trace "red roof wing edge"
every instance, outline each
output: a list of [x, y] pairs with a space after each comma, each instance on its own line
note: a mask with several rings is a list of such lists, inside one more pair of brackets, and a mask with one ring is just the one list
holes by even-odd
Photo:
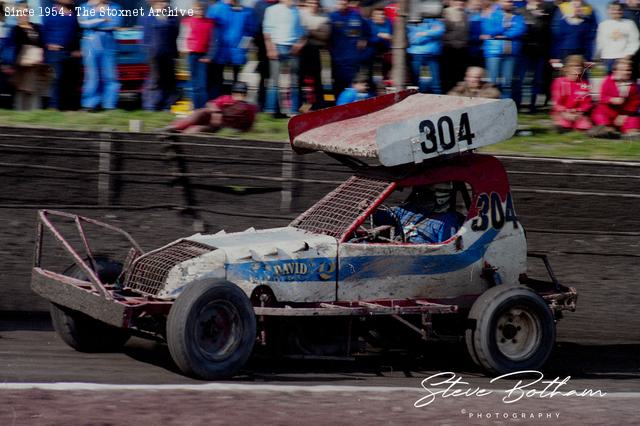
[[288, 126], [289, 137], [291, 146], [294, 151], [300, 154], [314, 152], [312, 150], [296, 148], [293, 143], [296, 137], [301, 134], [314, 128], [322, 126], [327, 124], [354, 118], [369, 114], [383, 109], [388, 107], [403, 100], [409, 96], [418, 92], [413, 89], [409, 89], [339, 106], [327, 108], [299, 115], [294, 117], [289, 121]]

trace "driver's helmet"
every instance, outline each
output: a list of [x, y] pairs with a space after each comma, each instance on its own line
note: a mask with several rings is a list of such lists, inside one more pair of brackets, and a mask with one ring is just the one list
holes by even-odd
[[450, 211], [453, 187], [453, 182], [442, 182], [423, 186], [415, 187], [414, 188], [408, 202], [410, 203], [420, 205], [421, 209], [433, 213], [442, 213]]

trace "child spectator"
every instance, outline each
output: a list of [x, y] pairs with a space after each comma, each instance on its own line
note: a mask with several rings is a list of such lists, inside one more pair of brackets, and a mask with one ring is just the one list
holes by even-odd
[[[150, 74], [146, 83], [143, 102], [145, 110], [156, 111], [169, 110], [172, 104], [177, 100], [175, 72], [175, 60], [178, 56], [177, 45], [177, 40], [179, 32], [179, 22], [176, 16], [166, 16], [158, 14], [157, 16], [147, 15], [144, 20], [144, 42], [147, 49], [150, 68]], [[152, 7], [157, 11], [165, 10], [170, 4], [165, 0], [155, 0]]]
[[501, 91], [504, 98], [512, 98], [512, 78], [517, 65], [517, 59], [520, 54], [522, 42], [521, 40], [526, 31], [526, 26], [522, 16], [514, 13], [513, 0], [500, 0], [496, 7], [482, 23], [482, 30], [483, 48], [489, 79], [493, 84], [499, 85]]
[[552, 22], [552, 46], [551, 61], [554, 63], [561, 63], [568, 55], [581, 55], [587, 62], [591, 62], [594, 51], [594, 43], [596, 35], [597, 25], [595, 15], [591, 7], [581, 0], [573, 0], [561, 4], [555, 13]]
[[80, 65], [79, 60], [81, 56], [80, 45], [81, 32], [73, 5], [73, 0], [57, 0], [55, 6], [56, 14], [47, 14], [43, 16], [42, 32], [45, 49], [45, 61], [54, 69], [54, 78], [50, 93], [49, 107], [62, 110], [78, 109], [79, 99], [75, 84], [80, 76]]
[[204, 9], [201, 4], [197, 3], [193, 8], [193, 16], [185, 18], [181, 23], [186, 29], [186, 42], [188, 53], [188, 60], [191, 82], [192, 98], [194, 109], [204, 108], [207, 100], [207, 73], [210, 60], [207, 56], [209, 49], [209, 44], [214, 28], [214, 24], [212, 20], [204, 17]]
[[361, 75], [356, 77], [353, 81], [351, 87], [345, 89], [339, 96], [337, 100], [336, 105], [344, 105], [353, 102], [369, 98], [370, 97], [369, 93], [368, 80], [366, 76]]
[[551, 114], [554, 123], [558, 131], [561, 133], [573, 130], [587, 131], [593, 127], [589, 115], [593, 105], [589, 90], [588, 82], [583, 80], [585, 71], [583, 58], [578, 55], [570, 55], [565, 61], [563, 70], [564, 75], [555, 79], [552, 84], [551, 92], [554, 105]]
[[333, 85], [334, 94], [337, 98], [346, 87], [350, 86], [352, 81], [359, 71], [366, 52], [367, 43], [370, 37], [369, 26], [358, 12], [350, 8], [347, 0], [335, 0], [335, 11], [329, 15], [331, 30], [329, 46], [331, 56]]
[[248, 48], [256, 30], [256, 25], [253, 12], [250, 8], [243, 7], [238, 0], [222, 0], [211, 7], [207, 17], [214, 20], [216, 28], [208, 57], [212, 60], [213, 64], [211, 68], [210, 82], [213, 86], [210, 91], [216, 97], [221, 94], [224, 81], [224, 69], [228, 66], [232, 68], [234, 84], [238, 79], [240, 69], [247, 61], [246, 57]]
[[27, 5], [22, 7], [22, 13], [17, 18], [17, 25], [13, 27], [7, 41], [10, 52], [9, 56], [11, 61], [8, 70], [14, 77], [15, 93], [14, 107], [18, 110], [27, 110], [40, 109], [42, 105], [42, 97], [48, 92], [50, 77], [51, 77], [48, 66], [44, 65], [44, 52], [40, 25], [29, 22]]
[[637, 135], [640, 125], [640, 120], [638, 116], [638, 110], [640, 107], [640, 95], [637, 83], [631, 80], [632, 70], [632, 66], [630, 61], [623, 59], [619, 59], [614, 62], [612, 74], [606, 77], [601, 86], [599, 102], [593, 112], [592, 118], [595, 125], [600, 128], [594, 130], [596, 135], [602, 130], [610, 132], [620, 132], [626, 135]]
[[611, 72], [613, 64], [617, 59], [633, 57], [640, 47], [640, 34], [635, 23], [628, 19], [623, 19], [623, 11], [622, 6], [619, 2], [615, 1], [609, 4], [608, 10], [609, 18], [598, 25], [596, 43], [596, 56], [601, 58], [607, 66], [607, 72]]
[[241, 131], [248, 131], [252, 127], [258, 110], [256, 105], [246, 102], [247, 86], [244, 82], [237, 82], [233, 85], [231, 95], [223, 95], [207, 103], [206, 108], [197, 109], [188, 117], [177, 120], [162, 130], [172, 132], [194, 133], [215, 132], [225, 127], [235, 129]]
[[497, 88], [488, 82], [483, 81], [485, 77], [485, 70], [479, 67], [471, 66], [466, 71], [464, 81], [458, 82], [454, 88], [448, 92], [448, 95], [470, 97], [476, 97], [494, 99], [500, 98], [501, 94]]
[[440, 71], [439, 59], [442, 51], [442, 40], [445, 30], [445, 26], [441, 21], [437, 19], [441, 14], [441, 5], [432, 3], [425, 7], [421, 13], [422, 21], [407, 27], [407, 36], [409, 43], [409, 47], [407, 50], [411, 58], [411, 65], [413, 76], [413, 84], [419, 87], [421, 92], [426, 92], [426, 88], [422, 86], [421, 82], [422, 66], [428, 67], [431, 78], [430, 93], [441, 94]]

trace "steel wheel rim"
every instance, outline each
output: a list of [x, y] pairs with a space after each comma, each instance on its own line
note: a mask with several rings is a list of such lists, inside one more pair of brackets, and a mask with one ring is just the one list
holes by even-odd
[[507, 310], [500, 315], [496, 324], [496, 341], [498, 349], [501, 354], [513, 361], [521, 361], [530, 357], [536, 350], [540, 344], [542, 337], [542, 329], [541, 324], [538, 318], [530, 313], [525, 307], [520, 306], [516, 306]]
[[204, 357], [212, 361], [221, 361], [233, 354], [240, 345], [243, 332], [243, 327], [238, 310], [233, 304], [225, 300], [216, 300], [210, 302], [200, 310], [196, 326], [196, 340], [199, 350]]

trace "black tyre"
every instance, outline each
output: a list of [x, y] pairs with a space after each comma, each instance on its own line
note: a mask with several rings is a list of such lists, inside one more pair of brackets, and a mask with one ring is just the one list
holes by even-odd
[[205, 282], [199, 281], [190, 284], [177, 299], [170, 311], [167, 322], [167, 340], [169, 349], [173, 359], [179, 368], [186, 374], [198, 378], [210, 380], [233, 377], [246, 362], [251, 354], [256, 338], [256, 320], [251, 302], [242, 290], [234, 284], [223, 281]]
[[514, 371], [529, 370], [536, 370], [545, 363], [553, 349], [556, 333], [554, 316], [542, 297], [528, 287], [500, 285], [489, 289], [476, 300], [469, 314], [470, 326], [466, 331], [465, 339], [469, 353], [474, 362], [490, 373], [499, 375]]
[[[118, 328], [95, 319], [83, 313], [52, 303], [50, 309], [53, 326], [62, 340], [71, 347], [82, 352], [111, 352], [120, 350], [131, 336], [126, 329]], [[122, 269], [122, 265], [105, 257], [95, 257], [97, 275], [104, 283], [114, 283]], [[64, 275], [83, 280], [87, 279], [85, 274], [78, 266], [74, 265], [65, 270]]]

